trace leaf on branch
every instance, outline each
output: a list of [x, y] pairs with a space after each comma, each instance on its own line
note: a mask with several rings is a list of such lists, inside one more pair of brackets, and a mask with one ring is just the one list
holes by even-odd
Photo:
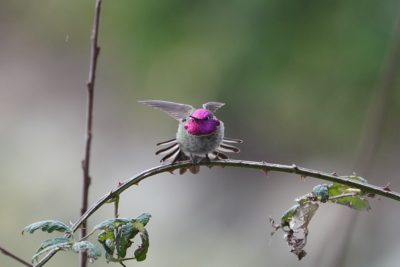
[[140, 222], [142, 224], [144, 225], [142, 226], [146, 226], [149, 221], [151, 217], [151, 215], [147, 213], [144, 213], [142, 214], [133, 220]]
[[357, 210], [370, 210], [371, 208], [367, 199], [361, 196], [355, 195], [351, 196], [347, 196], [345, 195], [342, 197], [341, 198], [340, 195], [337, 198], [330, 200], [332, 202], [338, 204], [344, 205]]
[[85, 251], [87, 254], [88, 258], [91, 263], [99, 257], [101, 256], [101, 251], [97, 246], [92, 243], [88, 241], [84, 240], [84, 241], [77, 242], [72, 245], [72, 250], [77, 253]]
[[71, 248], [72, 244], [73, 243], [69, 240], [68, 239], [63, 242], [62, 238], [54, 238], [56, 239], [52, 239], [44, 241], [39, 249], [37, 253], [32, 256], [32, 262], [38, 262], [39, 257], [43, 254], [54, 250], [67, 250]]
[[136, 235], [140, 233], [142, 243], [141, 243], [134, 253], [136, 261], [141, 261], [145, 260], [149, 245], [149, 241], [148, 234], [144, 226], [149, 222], [151, 215], [145, 213], [136, 218], [115, 218], [107, 220], [95, 226], [95, 229], [102, 231], [98, 235], [98, 240], [102, 245], [106, 253], [105, 255], [107, 262], [121, 262], [126, 260], [127, 251], [131, 246]]
[[104, 249], [105, 249], [106, 254], [105, 255], [107, 262], [113, 261], [112, 260], [112, 255], [114, 254], [115, 248], [115, 238], [114, 231], [108, 231], [102, 230], [97, 237], [100, 244], [101, 243], [102, 244]]
[[145, 261], [149, 246], [149, 237], [148, 233], [146, 229], [143, 229], [143, 231], [141, 231], [140, 235], [142, 243], [134, 252], [135, 258], [138, 262], [141, 261]]
[[57, 244], [61, 244], [70, 242], [70, 239], [65, 237], [56, 237], [58, 238], [49, 239], [44, 241], [41, 245], [37, 251], [38, 252], [50, 246], [57, 245]]
[[94, 227], [95, 230], [101, 230], [114, 229], [121, 225], [123, 225], [130, 222], [130, 219], [128, 218], [111, 218], [113, 219], [109, 219], [99, 224]]
[[291, 221], [293, 217], [296, 213], [300, 207], [300, 206], [298, 203], [287, 210], [281, 218], [281, 225], [284, 226], [289, 226]]
[[[329, 184], [321, 184], [314, 187], [311, 193], [306, 194], [296, 199], [297, 204], [288, 209], [281, 217], [280, 224], [276, 223], [273, 219], [269, 219], [274, 230], [271, 235], [280, 229], [285, 232], [285, 239], [291, 248], [291, 252], [296, 255], [300, 261], [306, 254], [304, 248], [307, 244], [308, 226], [312, 218], [319, 207], [318, 202], [325, 203], [329, 201], [335, 203], [347, 206], [357, 210], [366, 210], [370, 209], [369, 203], [366, 198], [368, 194], [363, 193], [360, 189], [337, 183], [333, 183]], [[363, 183], [367, 183], [367, 181], [361, 177], [353, 176], [347, 176], [346, 179], [352, 180]]]
[[72, 229], [61, 221], [53, 220], [44, 220], [46, 221], [41, 221], [33, 223], [27, 226], [22, 230], [22, 235], [25, 231], [26, 232], [33, 234], [36, 230], [40, 229], [45, 232], [52, 233], [53, 231], [64, 232], [71, 234], [73, 233]]
[[116, 247], [118, 258], [125, 258], [127, 250], [132, 244], [131, 238], [132, 239], [135, 235], [135, 231], [137, 234], [137, 229], [134, 229], [133, 224], [130, 222], [118, 228], [116, 238]]
[[[312, 201], [302, 201], [302, 202], [294, 206], [287, 210], [281, 218], [281, 224], [277, 225], [273, 219], [270, 219], [270, 223], [274, 228], [276, 232], [280, 227], [285, 233], [284, 237], [288, 244], [291, 249], [290, 251], [295, 254], [300, 261], [306, 254], [304, 248], [307, 243], [308, 230], [308, 226], [312, 218], [320, 205]], [[310, 195], [306, 195], [307, 198]], [[303, 198], [300, 200], [304, 200]]]
[[[335, 203], [347, 206], [354, 209], [359, 210], [369, 210], [370, 206], [368, 200], [364, 196], [364, 192], [357, 188], [352, 188], [349, 186], [337, 183], [329, 184], [328, 192], [329, 196], [329, 201]], [[355, 176], [349, 176], [345, 178], [363, 183], [368, 183], [364, 178]]]

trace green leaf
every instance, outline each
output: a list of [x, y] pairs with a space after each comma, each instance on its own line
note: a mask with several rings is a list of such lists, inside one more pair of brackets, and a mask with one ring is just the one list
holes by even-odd
[[64, 232], [72, 234], [73, 232], [71, 228], [62, 222], [61, 221], [53, 220], [44, 220], [46, 221], [41, 221], [33, 223], [27, 226], [22, 230], [22, 235], [24, 232], [33, 233], [37, 230], [40, 229], [49, 233], [51, 233], [54, 231]]
[[90, 262], [92, 262], [101, 256], [101, 252], [99, 248], [91, 242], [85, 240], [83, 241], [77, 242], [73, 244], [72, 249], [74, 252], [78, 253], [84, 251], [86, 252]]
[[[41, 255], [45, 253], [49, 252], [53, 250], [67, 250], [71, 248], [72, 244], [72, 242], [68, 240], [68, 241], [65, 242], [55, 243], [54, 244], [45, 246], [46, 247], [42, 249], [37, 252], [32, 258], [32, 262], [37, 262], [40, 256]], [[42, 243], [42, 245], [41, 248], [43, 245]]]
[[98, 238], [99, 243], [101, 243], [106, 253], [106, 258], [107, 262], [112, 261], [114, 252], [115, 250], [115, 240], [114, 231], [108, 231], [104, 230], [100, 232], [97, 238]]
[[367, 210], [371, 209], [369, 204], [368, 200], [360, 196], [354, 195], [355, 196], [350, 196], [340, 197], [333, 200], [331, 200], [331, 202], [347, 206], [354, 209], [359, 210]]
[[300, 206], [298, 203], [287, 210], [281, 218], [281, 225], [284, 226], [288, 226], [293, 217], [296, 213], [300, 207]]
[[102, 222], [94, 227], [95, 230], [100, 230], [115, 229], [119, 226], [130, 222], [132, 220], [128, 218], [113, 218]]
[[[363, 192], [359, 189], [350, 187], [346, 185], [334, 183], [328, 188], [329, 197], [330, 197], [329, 201], [339, 204], [344, 205], [357, 210], [369, 210], [370, 206], [368, 200], [362, 196]], [[363, 183], [368, 183], [364, 178], [356, 176], [348, 176], [344, 178], [346, 178]], [[343, 197], [340, 196], [343, 195]]]
[[142, 243], [134, 252], [135, 258], [138, 262], [143, 261], [146, 259], [147, 254], [149, 246], [149, 237], [148, 233], [146, 229], [144, 229], [142, 230], [140, 235]]
[[147, 213], [144, 213], [142, 214], [135, 219], [133, 220], [140, 222], [142, 224], [144, 225], [142, 226], [146, 226], [149, 221], [151, 217], [151, 215]]
[[125, 258], [127, 250], [132, 244], [132, 243], [131, 239], [136, 235], [137, 231], [134, 231], [133, 225], [132, 223], [128, 223], [125, 225], [123, 225], [118, 229], [116, 237], [116, 246], [117, 254], [118, 258]]
[[37, 251], [38, 252], [50, 246], [56, 245], [59, 244], [64, 244], [70, 242], [70, 240], [69, 238], [61, 237], [56, 237], [56, 238], [45, 240], [41, 245]]
[[323, 203], [327, 202], [329, 198], [329, 185], [325, 184], [321, 184], [316, 186], [315, 186], [312, 191], [313, 194]]
[[143, 261], [146, 257], [149, 245], [148, 234], [144, 226], [149, 222], [151, 215], [146, 213], [145, 213], [135, 218], [117, 218], [109, 219], [95, 226], [93, 230], [101, 230], [97, 237], [98, 240], [102, 245], [106, 253], [105, 255], [107, 262], [120, 262], [125, 259], [128, 250], [131, 246], [136, 235], [140, 233], [142, 244], [134, 251], [136, 261]]

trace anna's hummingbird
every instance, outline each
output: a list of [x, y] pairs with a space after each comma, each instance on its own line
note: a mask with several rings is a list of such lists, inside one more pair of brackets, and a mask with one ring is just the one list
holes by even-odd
[[[195, 164], [200, 160], [204, 158], [209, 159], [210, 157], [214, 159], [225, 159], [229, 158], [223, 153], [236, 153], [240, 152], [239, 148], [233, 146], [226, 143], [241, 143], [244, 141], [237, 139], [233, 139], [224, 137], [224, 126], [223, 122], [217, 119], [214, 114], [218, 109], [225, 105], [224, 103], [214, 102], [208, 102], [203, 104], [202, 108], [196, 109], [190, 105], [171, 102], [158, 100], [142, 100], [138, 102], [155, 108], [164, 111], [172, 117], [179, 121], [178, 129], [176, 134], [176, 138], [163, 142], [157, 144], [157, 146], [162, 145], [170, 145], [159, 150], [155, 154], [166, 154], [161, 160], [161, 162], [169, 160], [173, 163], [190, 159], [194, 164], [189, 170], [193, 173], [197, 173], [200, 169]], [[185, 172], [185, 169], [181, 169], [181, 174]]]

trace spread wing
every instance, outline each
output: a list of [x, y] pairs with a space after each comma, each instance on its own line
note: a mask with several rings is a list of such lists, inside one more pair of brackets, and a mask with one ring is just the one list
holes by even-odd
[[225, 105], [225, 103], [215, 102], [208, 102], [204, 104], [203, 103], [203, 108], [208, 110], [212, 112], [213, 113], [214, 113], [220, 108]]
[[141, 100], [137, 102], [160, 110], [165, 112], [172, 117], [178, 120], [179, 120], [185, 117], [189, 116], [194, 109], [193, 107], [189, 105], [159, 100]]

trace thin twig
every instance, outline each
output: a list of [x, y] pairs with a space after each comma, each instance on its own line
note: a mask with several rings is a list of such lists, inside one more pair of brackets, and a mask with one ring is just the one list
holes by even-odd
[[9, 257], [19, 262], [24, 265], [29, 267], [33, 267], [33, 265], [28, 262], [17, 256], [11, 252], [7, 250], [0, 246], [0, 252]]
[[118, 195], [115, 199], [114, 204], [114, 217], [117, 218], [119, 217], [119, 211], [118, 213], [119, 207], [119, 197]]
[[[92, 32], [91, 37], [91, 53], [90, 60], [89, 75], [87, 83], [87, 102], [86, 125], [86, 133], [85, 156], [84, 160], [82, 161], [83, 177], [82, 203], [81, 210], [81, 216], [87, 211], [88, 205], [88, 200], [89, 188], [91, 181], [90, 172], [89, 174], [90, 166], [90, 157], [92, 137], [93, 111], [93, 107], [94, 91], [96, 74], [97, 62], [98, 56], [100, 51], [100, 47], [98, 45], [98, 38], [101, 6], [102, 0], [96, 0], [95, 13]], [[80, 267], [87, 267], [87, 256], [85, 252], [80, 253]], [[86, 236], [87, 230], [86, 222], [83, 222], [81, 230], [81, 237]]]
[[[214, 166], [248, 168], [262, 170], [263, 172], [272, 171], [296, 174], [302, 177], [311, 177], [327, 181], [338, 183], [362, 190], [366, 194], [373, 194], [378, 195], [398, 201], [400, 201], [400, 193], [386, 190], [382, 187], [364, 183], [351, 179], [347, 176], [339, 176], [301, 167], [294, 165], [287, 165], [261, 162], [238, 160], [210, 160], [212, 161], [196, 163], [200, 166], [206, 166], [210, 167]], [[72, 227], [74, 232], [96, 211], [102, 206], [132, 186], [137, 185], [143, 180], [161, 173], [172, 172], [175, 170], [192, 166], [191, 161], [186, 161], [168, 165], [158, 166], [144, 171], [128, 179], [124, 182], [119, 183], [117, 187], [113, 189], [95, 202], [75, 223]], [[35, 267], [42, 267], [57, 251], [52, 251], [40, 260]]]

